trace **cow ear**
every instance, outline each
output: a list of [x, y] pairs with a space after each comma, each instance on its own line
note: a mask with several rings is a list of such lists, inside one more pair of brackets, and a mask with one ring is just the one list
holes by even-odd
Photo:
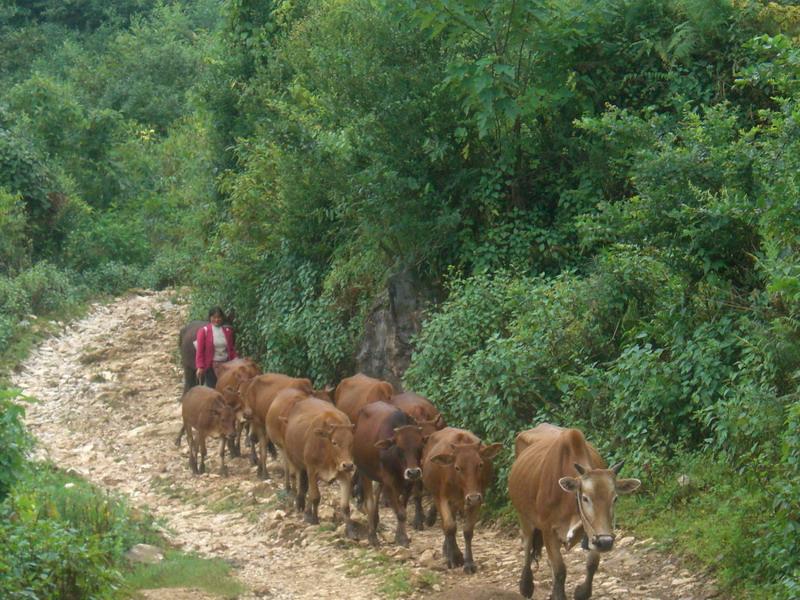
[[288, 417], [284, 416], [280, 416], [279, 418], [278, 416], [279, 421], [285, 424], [288, 424]]
[[212, 412], [219, 414], [223, 411], [226, 405], [222, 397], [216, 397], [212, 405]]
[[580, 484], [579, 479], [571, 477], [563, 477], [559, 479], [559, 485], [564, 491], [569, 492], [577, 492]]
[[633, 492], [639, 488], [641, 484], [641, 480], [630, 478], [632, 479], [622, 479], [616, 481], [616, 491], [620, 494], [629, 494]]
[[488, 459], [490, 460], [496, 457], [498, 453], [502, 450], [503, 446], [499, 443], [496, 443], [486, 446], [480, 450], [480, 456], [484, 459]]
[[439, 414], [436, 418], [434, 422], [434, 426], [437, 430], [445, 427], [445, 423], [443, 418], [441, 414]]
[[453, 464], [454, 460], [454, 456], [451, 454], [439, 454], [430, 458], [431, 462], [444, 466]]
[[619, 462], [612, 466], [610, 470], [614, 473], [615, 476], [618, 476], [620, 471], [623, 466], [625, 461], [623, 460]]
[[315, 435], [325, 438], [330, 436], [330, 431], [324, 428], [318, 427], [313, 430]]
[[587, 469], [581, 465], [577, 463], [574, 463], [574, 467], [578, 474], [582, 476], [586, 474]]
[[375, 443], [374, 445], [376, 448], [384, 450], [387, 449], [393, 445], [393, 439], [382, 439]]

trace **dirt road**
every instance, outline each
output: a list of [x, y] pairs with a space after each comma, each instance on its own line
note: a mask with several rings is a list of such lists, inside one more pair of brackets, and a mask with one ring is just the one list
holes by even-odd
[[[186, 309], [173, 292], [140, 292], [119, 299], [108, 305], [95, 305], [87, 317], [68, 326], [60, 337], [49, 340], [31, 354], [13, 383], [41, 402], [28, 408], [27, 424], [40, 442], [40, 453], [62, 467], [75, 470], [100, 486], [127, 495], [133, 503], [166, 520], [166, 538], [174, 546], [206, 556], [226, 559], [236, 566], [236, 574], [248, 588], [247, 598], [300, 599], [344, 598], [351, 600], [391, 598], [486, 599], [514, 598], [521, 561], [521, 545], [515, 531], [498, 527], [477, 528], [473, 547], [479, 573], [470, 576], [443, 568], [441, 557], [442, 534], [438, 528], [410, 532], [413, 541], [408, 549], [393, 546], [390, 509], [381, 509], [383, 546], [375, 552], [362, 543], [346, 541], [331, 522], [337, 490], [324, 490], [320, 526], [307, 526], [293, 511], [280, 489], [278, 463], [269, 463], [273, 479], [262, 483], [247, 459], [229, 459], [230, 477], [218, 477], [217, 441], [209, 447], [210, 474], [196, 477], [189, 472], [185, 442], [179, 451], [173, 443], [180, 424], [178, 399], [183, 388], [176, 354], [177, 337]], [[652, 549], [647, 541], [623, 534], [616, 549], [602, 560], [595, 581], [595, 598], [697, 600], [714, 597], [714, 584], [681, 568], [675, 560]], [[568, 554], [568, 593], [582, 576], [584, 556], [577, 548]], [[550, 590], [550, 571], [545, 558], [535, 573], [536, 599], [547, 598]], [[208, 597], [185, 589], [180, 598]], [[177, 591], [161, 593], [162, 598], [176, 597]], [[363, 523], [365, 517], [356, 511], [353, 515]]]

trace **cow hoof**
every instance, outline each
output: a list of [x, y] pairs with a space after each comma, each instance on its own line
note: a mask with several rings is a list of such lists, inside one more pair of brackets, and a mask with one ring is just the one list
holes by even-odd
[[369, 544], [376, 548], [380, 547], [380, 543], [376, 534], [370, 534], [368, 537]]
[[453, 558], [453, 566], [456, 567], [463, 566], [464, 564], [464, 560], [463, 556], [464, 555], [459, 552], [458, 553], [454, 553]]
[[319, 518], [315, 515], [306, 511], [304, 514], [304, 521], [307, 523], [314, 525], [318, 525], [319, 523]]
[[412, 524], [413, 528], [418, 531], [424, 530], [423, 529], [423, 520], [422, 515], [417, 515], [419, 516], [415, 516], [415, 518]]
[[465, 563], [463, 569], [465, 573], [469, 574], [473, 574], [477, 571], [476, 566], [474, 563]]
[[206, 469], [204, 464], [201, 464], [198, 470], [198, 473], [203, 474], [206, 472]]
[[220, 469], [220, 475], [224, 477], [226, 477], [230, 474], [229, 473], [227, 466], [222, 466]]
[[346, 539], [359, 540], [356, 528], [352, 521], [347, 523], [345, 530]]
[[400, 546], [407, 547], [410, 545], [410, 539], [406, 536], [396, 536], [395, 541], [396, 544]]
[[587, 588], [584, 584], [580, 584], [575, 588], [574, 595], [574, 600], [588, 600], [591, 596], [591, 588]]

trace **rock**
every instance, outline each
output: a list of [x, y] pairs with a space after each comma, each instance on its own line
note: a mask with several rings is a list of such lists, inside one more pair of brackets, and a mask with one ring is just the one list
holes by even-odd
[[128, 560], [133, 563], [156, 564], [162, 561], [164, 557], [163, 554], [159, 548], [148, 544], [137, 544], [130, 549], [125, 555]]

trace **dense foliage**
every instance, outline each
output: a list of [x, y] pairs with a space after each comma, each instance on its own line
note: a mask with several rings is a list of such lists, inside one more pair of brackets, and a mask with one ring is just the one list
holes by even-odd
[[[793, 4], [748, 0], [497, 0], [487, 1], [279, 0], [83, 3], [40, 0], [0, 10], [0, 337], [34, 313], [51, 311], [100, 291], [113, 293], [133, 285], [193, 284], [198, 310], [217, 303], [235, 310], [240, 345], [270, 369], [311, 376], [320, 385], [351, 373], [367, 313], [393, 274], [410, 270], [433, 297], [405, 383], [440, 405], [451, 422], [509, 446], [515, 432], [545, 420], [582, 427], [609, 459], [626, 457], [629, 471], [645, 479], [644, 522], [679, 510], [683, 529], [668, 531], [714, 567], [727, 587], [775, 598], [797, 597], [800, 577], [800, 453], [798, 391], [800, 292], [800, 180], [800, 12]], [[687, 473], [700, 483], [681, 493], [675, 475]], [[713, 527], [719, 545], [696, 540]]]

